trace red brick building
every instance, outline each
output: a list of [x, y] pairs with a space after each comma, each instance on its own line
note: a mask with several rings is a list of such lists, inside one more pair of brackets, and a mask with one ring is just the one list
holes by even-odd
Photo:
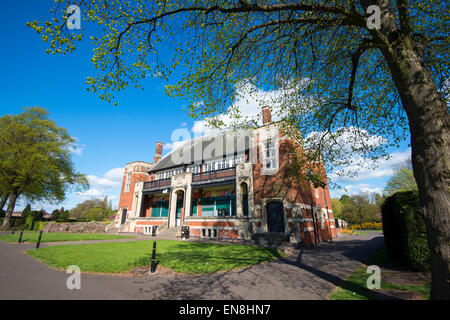
[[[241, 239], [248, 240], [259, 234], [274, 233], [285, 236], [291, 241], [309, 245], [334, 238], [336, 233], [326, 175], [316, 187], [312, 182], [299, 182], [292, 173], [292, 164], [296, 158], [292, 155], [307, 152], [303, 146], [290, 136], [285, 134], [280, 122], [272, 123], [270, 108], [263, 109], [263, 125], [258, 127], [252, 121], [240, 132], [230, 130], [208, 137], [195, 138], [162, 157], [162, 143], [157, 143], [153, 163], [138, 161], [127, 164], [124, 174], [118, 212], [115, 223], [119, 231], [151, 234], [152, 229], [178, 228], [188, 225], [191, 237], [226, 239]], [[323, 164], [314, 164], [314, 169], [326, 173]]]

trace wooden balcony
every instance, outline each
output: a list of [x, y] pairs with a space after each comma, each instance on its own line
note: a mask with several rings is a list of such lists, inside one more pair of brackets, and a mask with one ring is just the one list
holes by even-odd
[[[236, 179], [236, 170], [234, 166], [233, 168], [229, 168], [201, 173], [193, 174], [192, 182], [193, 184], [214, 183], [218, 183], [228, 181], [232, 181]], [[167, 179], [144, 182], [144, 186], [143, 189], [144, 191], [165, 189], [171, 187], [172, 178]]]
[[229, 168], [201, 173], [195, 174], [194, 173], [192, 182], [206, 182], [211, 181], [211, 182], [219, 180], [234, 180], [236, 176], [236, 171], [234, 167], [233, 168]]
[[166, 188], [171, 186], [171, 179], [166, 179], [162, 180], [158, 180], [146, 182], [144, 182], [144, 186], [143, 188], [144, 190], [157, 189], [161, 189]]

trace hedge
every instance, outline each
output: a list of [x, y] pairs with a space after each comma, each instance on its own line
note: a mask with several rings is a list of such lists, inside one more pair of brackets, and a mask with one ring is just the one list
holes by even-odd
[[422, 271], [430, 269], [430, 257], [427, 238], [425, 219], [420, 206], [418, 191], [407, 191], [405, 192], [398, 192], [387, 198], [384, 202], [381, 208], [382, 212], [382, 223], [386, 250], [390, 259], [413, 270]]

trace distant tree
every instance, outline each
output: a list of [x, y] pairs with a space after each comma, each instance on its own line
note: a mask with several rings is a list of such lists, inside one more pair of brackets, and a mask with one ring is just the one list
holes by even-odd
[[418, 190], [418, 188], [414, 176], [412, 168], [402, 167], [394, 172], [393, 176], [389, 179], [386, 186], [384, 190], [384, 195], [389, 196], [400, 191], [405, 191]]
[[55, 122], [48, 119], [48, 112], [40, 107], [24, 108], [24, 112], [18, 115], [6, 115], [0, 118], [0, 185], [3, 191], [9, 194], [8, 206], [1, 229], [10, 229], [11, 218], [17, 199], [23, 197], [32, 200], [45, 200], [49, 202], [59, 202], [63, 200], [67, 191], [71, 189], [82, 189], [88, 187], [88, 182], [85, 176], [75, 171], [71, 158], [70, 148], [75, 140], [67, 133], [66, 129], [56, 126]]
[[28, 204], [27, 205], [22, 211], [22, 217], [25, 219], [29, 216], [32, 211], [31, 210], [31, 206], [32, 205]]
[[342, 219], [343, 206], [340, 200], [338, 199], [332, 198], [331, 201], [332, 205], [333, 215], [335, 218], [339, 218]]
[[342, 218], [351, 224], [361, 224], [365, 222], [380, 221], [381, 217], [377, 214], [381, 211], [379, 205], [376, 201], [376, 197], [372, 194], [366, 193], [362, 193], [362, 194], [346, 197], [343, 203], [343, 207]]
[[346, 203], [346, 202], [351, 200], [351, 197], [348, 195], [342, 195], [340, 199], [340, 201], [342, 204]]
[[65, 210], [63, 206], [60, 210], [60, 214], [59, 217], [60, 219], [65, 221], [69, 218], [70, 214], [70, 211], [69, 210]]
[[78, 204], [76, 207], [70, 210], [70, 216], [71, 218], [91, 220], [101, 220], [105, 219], [114, 214], [114, 212], [109, 203], [106, 196], [103, 200], [97, 199], [90, 199]]
[[58, 209], [54, 209], [56, 210], [53, 210], [51, 214], [51, 218], [55, 220], [60, 218], [60, 211]]

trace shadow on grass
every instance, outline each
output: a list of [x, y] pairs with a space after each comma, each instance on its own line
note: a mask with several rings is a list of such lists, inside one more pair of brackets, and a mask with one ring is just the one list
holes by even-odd
[[[170, 247], [170, 252], [164, 248], [156, 251], [156, 257], [163, 266], [170, 268], [178, 272], [193, 274], [213, 273], [215, 272], [240, 268], [253, 265], [272, 260], [283, 258], [277, 250], [268, 248], [242, 246], [238, 245], [221, 245], [190, 242]], [[149, 254], [138, 258], [130, 264], [132, 266], [151, 265], [151, 254]]]

